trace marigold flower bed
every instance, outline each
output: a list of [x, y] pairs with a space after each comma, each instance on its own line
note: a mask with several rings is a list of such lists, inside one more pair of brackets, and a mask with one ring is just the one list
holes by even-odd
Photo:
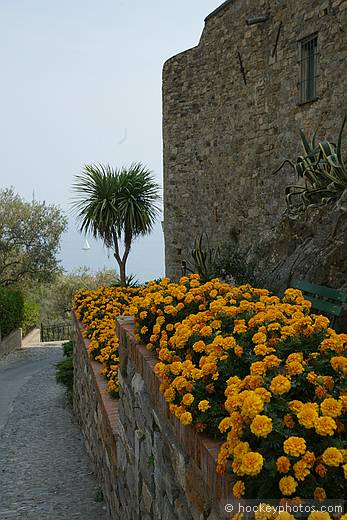
[[139, 291], [119, 289], [80, 294], [77, 298], [77, 312], [85, 327], [86, 333], [93, 341], [92, 354], [103, 361], [105, 374], [111, 374], [109, 387], [115, 394], [118, 388], [116, 378], [118, 368], [117, 343], [113, 321], [116, 315], [123, 313], [136, 316], [138, 340], [157, 353], [159, 360], [155, 371], [162, 381], [161, 388], [172, 412], [185, 425], [192, 424], [196, 429], [224, 441], [219, 454], [218, 472], [230, 471], [236, 477], [233, 492], [236, 497], [259, 498], [267, 497], [270, 489], [272, 498], [290, 499], [294, 497], [322, 499], [346, 496], [347, 462], [346, 422], [347, 402], [346, 376], [347, 372], [347, 334], [338, 334], [330, 328], [327, 317], [310, 314], [310, 305], [298, 290], [288, 289], [282, 300], [265, 289], [257, 289], [250, 286], [233, 287], [216, 279], [202, 285], [197, 275], [182, 278], [176, 285], [166, 278], [159, 283], [152, 282]]

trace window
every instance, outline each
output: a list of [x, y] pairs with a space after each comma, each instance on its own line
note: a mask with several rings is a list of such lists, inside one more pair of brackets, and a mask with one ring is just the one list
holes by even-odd
[[303, 103], [317, 99], [317, 89], [318, 67], [318, 35], [314, 35], [299, 41], [299, 53], [300, 75], [300, 103]]

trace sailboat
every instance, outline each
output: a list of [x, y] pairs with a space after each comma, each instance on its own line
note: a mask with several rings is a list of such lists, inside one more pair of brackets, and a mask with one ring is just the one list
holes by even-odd
[[87, 251], [91, 249], [90, 245], [87, 239], [85, 240], [85, 244], [83, 248], [82, 249], [82, 250]]

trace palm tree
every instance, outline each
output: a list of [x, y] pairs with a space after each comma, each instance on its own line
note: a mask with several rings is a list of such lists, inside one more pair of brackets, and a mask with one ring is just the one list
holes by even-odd
[[[75, 177], [73, 189], [78, 196], [72, 204], [80, 224], [80, 232], [102, 239], [106, 247], [112, 249], [115, 258], [119, 266], [121, 286], [126, 286], [126, 264], [133, 241], [136, 237], [150, 233], [160, 210], [156, 203], [160, 200], [159, 192], [160, 188], [150, 171], [140, 163], [134, 163], [128, 168], [114, 169], [108, 165], [86, 165], [80, 174]], [[121, 245], [123, 241], [123, 252], [121, 252]]]

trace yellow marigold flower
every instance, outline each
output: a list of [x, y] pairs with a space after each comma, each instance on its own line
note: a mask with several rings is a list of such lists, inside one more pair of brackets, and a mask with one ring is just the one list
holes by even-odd
[[288, 392], [291, 388], [291, 383], [289, 379], [282, 375], [277, 375], [279, 376], [276, 376], [272, 379], [270, 387], [270, 391], [274, 394], [281, 395]]
[[261, 361], [258, 361], [251, 364], [250, 371], [251, 375], [262, 375], [265, 373], [266, 369], [266, 368], [265, 364]]
[[347, 479], [347, 464], [345, 464], [342, 466], [344, 473], [344, 477], [346, 481]]
[[314, 465], [316, 458], [314, 453], [307, 450], [303, 457], [303, 459], [309, 467], [312, 467]]
[[304, 454], [306, 450], [306, 444], [305, 440], [302, 437], [292, 436], [288, 438], [288, 439], [284, 441], [283, 445], [285, 453], [293, 456], [297, 457]]
[[202, 412], [203, 412], [207, 411], [210, 407], [209, 401], [207, 400], [201, 400], [198, 405], [198, 409]]
[[294, 400], [289, 402], [289, 409], [296, 414], [298, 414], [302, 408], [303, 407], [303, 403], [301, 401], [297, 400]]
[[308, 517], [307, 520], [331, 520], [331, 515], [330, 517], [329, 513], [321, 511], [313, 511], [315, 512], [311, 512]]
[[287, 373], [290, 375], [297, 375], [301, 374], [304, 370], [304, 369], [303, 365], [299, 362], [298, 361], [294, 361], [286, 364]]
[[148, 332], [148, 328], [145, 326], [143, 326], [140, 330], [141, 334], [143, 334], [143, 335], [147, 333]]
[[327, 498], [326, 493], [324, 489], [325, 488], [320, 487], [316, 487], [315, 491], [314, 492], [314, 499], [320, 501], [322, 501], [326, 499]]
[[291, 464], [288, 458], [284, 456], [282, 456], [278, 458], [276, 462], [276, 465], [278, 472], [283, 473], [288, 473], [289, 470], [291, 466]]
[[164, 397], [167, 402], [169, 402], [169, 403], [174, 401], [176, 394], [174, 388], [169, 387], [164, 393]]
[[205, 336], [206, 336], [206, 337], [211, 335], [212, 333], [213, 332], [211, 327], [209, 326], [204, 326], [200, 331], [200, 335]]
[[296, 490], [298, 484], [292, 476], [286, 476], [281, 478], [279, 482], [279, 486], [280, 490], [283, 495], [288, 496], [292, 495]]
[[239, 333], [239, 334], [247, 332], [247, 328], [245, 320], [236, 320], [235, 319], [233, 332], [235, 333]]
[[241, 466], [241, 470], [243, 474], [247, 475], [254, 476], [260, 473], [262, 469], [264, 460], [261, 454], [257, 452], [248, 452], [242, 457]]
[[249, 443], [247, 442], [240, 442], [234, 447], [233, 454], [235, 458], [241, 458], [247, 453], [250, 451]]
[[310, 471], [306, 462], [302, 459], [293, 465], [293, 469], [295, 474], [296, 479], [299, 480], [303, 481], [310, 473]]
[[271, 401], [271, 397], [272, 397], [271, 393], [269, 391], [262, 387], [258, 388], [257, 387], [254, 391], [256, 395], [257, 395], [261, 398], [263, 402], [267, 403]]
[[148, 315], [147, 311], [144, 311], [140, 312], [139, 316], [141, 320], [144, 320], [147, 316]]
[[334, 447], [328, 447], [324, 452], [322, 456], [323, 461], [326, 465], [331, 466], [336, 466], [336, 467], [343, 463], [343, 457], [341, 453], [341, 451]]
[[272, 419], [264, 415], [256, 415], [251, 424], [250, 428], [252, 432], [252, 433], [258, 437], [266, 437], [271, 433], [272, 429]]
[[185, 426], [186, 426], [192, 423], [192, 414], [189, 412], [185, 412], [181, 414], [180, 418], [180, 422]]
[[245, 493], [245, 486], [243, 482], [243, 481], [240, 480], [236, 482], [233, 487], [233, 494], [235, 498], [241, 498]]
[[326, 416], [325, 416], [318, 418], [315, 424], [315, 429], [316, 433], [322, 436], [333, 436], [335, 431], [337, 427], [335, 420], [330, 417]]
[[307, 428], [313, 428], [318, 418], [319, 417], [317, 412], [311, 405], [311, 403], [307, 403], [302, 406], [302, 407], [300, 411], [297, 416], [299, 423]]
[[219, 425], [219, 429], [221, 433], [224, 433], [232, 427], [232, 421], [230, 417], [226, 417], [220, 421]]
[[332, 367], [335, 371], [341, 371], [345, 372], [347, 369], [347, 357], [341, 356], [336, 356], [332, 357], [330, 362]]
[[321, 410], [323, 414], [323, 415], [328, 416], [335, 418], [340, 416], [342, 412], [342, 403], [333, 398], [326, 398], [321, 404]]
[[255, 334], [254, 334], [252, 338], [253, 343], [256, 344], [263, 344], [266, 342], [267, 338], [266, 334], [262, 333], [263, 332], [259, 332]]
[[193, 403], [194, 399], [194, 396], [190, 393], [188, 393], [183, 396], [182, 403], [185, 406], [189, 406]]
[[264, 408], [264, 404], [262, 400], [255, 392], [251, 391], [250, 392], [250, 393], [244, 400], [242, 407], [241, 413], [243, 417], [246, 417], [253, 418], [261, 412], [262, 412]]

